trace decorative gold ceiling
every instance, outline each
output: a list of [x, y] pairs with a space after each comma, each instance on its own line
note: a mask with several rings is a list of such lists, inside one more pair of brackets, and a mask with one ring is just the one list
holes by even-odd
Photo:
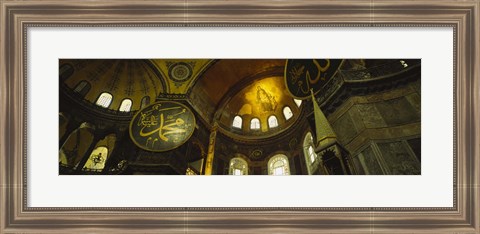
[[82, 81], [87, 81], [92, 86], [86, 94], [84, 98], [91, 103], [95, 103], [101, 93], [106, 92], [113, 95], [112, 103], [109, 105], [109, 109], [118, 110], [122, 101], [126, 98], [132, 99], [132, 110], [138, 110], [141, 106], [141, 99], [148, 95], [152, 103], [159, 94], [163, 93], [165, 88], [156, 72], [150, 66], [146, 60], [116, 59], [89, 59], [67, 60], [61, 59], [59, 65], [68, 64], [73, 65], [74, 73], [63, 82], [73, 90]]
[[65, 84], [73, 90], [82, 80], [89, 81], [91, 88], [84, 98], [94, 104], [101, 93], [106, 92], [112, 94], [113, 99], [109, 109], [118, 110], [122, 100], [126, 98], [131, 99], [133, 103], [132, 110], [136, 110], [140, 109], [142, 98], [146, 96], [150, 97], [152, 103], [159, 94], [185, 94], [196, 79], [213, 60], [202, 59], [196, 60], [174, 59], [152, 59], [148, 60], [142, 59], [77, 59], [73, 60], [61, 59], [60, 66], [67, 63], [73, 66], [74, 72], [71, 77], [65, 80]]
[[[234, 115], [240, 115], [244, 119], [245, 127], [252, 118], [259, 118], [261, 123], [260, 132], [271, 132], [266, 121], [270, 115], [276, 115], [281, 129], [287, 122], [282, 113], [284, 106], [290, 106], [295, 117], [299, 110], [286, 90], [283, 78], [284, 67], [286, 60], [282, 59], [222, 59], [218, 60], [198, 59], [61, 59], [59, 65], [68, 64], [73, 67], [73, 73], [62, 81], [73, 90], [81, 81], [87, 81], [91, 86], [90, 90], [84, 95], [84, 99], [94, 104], [103, 92], [110, 93], [113, 97], [112, 103], [107, 108], [118, 111], [122, 101], [127, 98], [133, 100], [132, 111], [140, 110], [143, 97], [149, 96], [151, 104], [162, 94], [182, 94], [195, 93], [188, 97], [194, 105], [194, 109], [208, 122], [220, 121], [224, 126], [230, 126]], [[244, 131], [248, 133], [248, 127]]]
[[[263, 134], [273, 133], [290, 126], [298, 116], [300, 110], [295, 103], [293, 99], [288, 93], [286, 89], [283, 76], [275, 76], [252, 81], [251, 83], [232, 96], [226, 104], [222, 111], [220, 121], [223, 126], [230, 127], [235, 116], [238, 115], [242, 117], [243, 121], [241, 132], [246, 134], [255, 133], [258, 135], [258, 130], [250, 130], [250, 121], [254, 118], [258, 118], [260, 121], [260, 127], [259, 131]], [[272, 128], [268, 127], [268, 118], [271, 116], [275, 116], [278, 121], [278, 127]], [[290, 108], [293, 114], [294, 118], [287, 120], [283, 113], [283, 109], [287, 106]]]
[[284, 59], [225, 59], [214, 62], [201, 76], [201, 79], [198, 80], [192, 90], [199, 89], [203, 89], [208, 93], [213, 105], [218, 106], [221, 101], [229, 91], [234, 90], [236, 86], [241, 86], [243, 82], [247, 82], [256, 79], [266, 78], [265, 77], [278, 75], [283, 76], [285, 61]]
[[213, 60], [203, 59], [152, 59], [150, 60], [154, 67], [160, 71], [162, 77], [168, 77], [165, 82], [166, 84], [165, 93], [174, 94], [185, 94], [188, 90], [192, 84], [197, 78], [199, 74], [203, 72]]

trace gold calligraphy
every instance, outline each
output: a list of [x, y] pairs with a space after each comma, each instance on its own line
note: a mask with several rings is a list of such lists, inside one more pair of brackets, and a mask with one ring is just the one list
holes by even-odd
[[175, 102], [164, 101], [164, 102], [157, 103], [141, 110], [133, 119], [130, 126], [131, 136], [135, 143], [145, 149], [157, 151], [167, 150], [172, 147], [175, 148], [187, 140], [193, 132], [195, 122], [193, 115], [187, 107]]
[[[313, 60], [313, 62], [317, 69], [317, 74], [316, 78], [312, 80], [310, 74], [310, 73], [307, 69], [306, 74], [306, 80], [308, 80], [310, 84], [314, 84], [317, 83], [321, 76], [321, 73], [325, 72], [330, 66], [330, 60], [326, 58], [327, 64], [323, 67], [319, 64], [317, 60]], [[323, 77], [322, 80], [325, 80], [325, 77]]]
[[[311, 76], [310, 70], [306, 69], [305, 70], [305, 65], [297, 64], [297, 66], [293, 67], [292, 71], [289, 73], [291, 74], [293, 83], [296, 83], [298, 87], [303, 93], [307, 94], [310, 90], [312, 85], [316, 84], [320, 79], [321, 78], [321, 74], [328, 70], [330, 66], [330, 60], [326, 59], [327, 62], [325, 66], [322, 67], [317, 60], [313, 59], [313, 64], [315, 65], [316, 71], [313, 71], [317, 74], [313, 80]], [[324, 76], [322, 80], [326, 80]], [[305, 79], [300, 79], [303, 78]]]
[[[140, 136], [144, 137], [152, 135], [158, 132], [159, 138], [164, 141], [169, 141], [168, 135], [179, 133], [185, 133], [187, 130], [180, 128], [186, 123], [182, 118], [178, 118], [174, 119], [173, 117], [181, 113], [185, 113], [186, 109], [184, 109], [177, 113], [176, 114], [168, 115], [166, 121], [163, 111], [175, 109], [179, 109], [182, 107], [174, 107], [172, 108], [163, 108], [165, 109], [155, 108], [160, 113], [159, 117], [160, 119], [158, 125], [157, 117], [151, 115], [152, 112], [150, 111], [146, 113], [141, 113], [141, 118], [138, 124], [142, 127], [139, 134]], [[156, 129], [146, 132], [143, 130], [152, 126], [152, 125], [159, 126]], [[156, 137], [153, 141], [158, 140]]]
[[308, 96], [311, 89], [318, 91], [327, 81], [331, 77], [332, 77], [340, 65], [343, 60], [329, 59], [322, 59], [300, 60], [292, 59], [294, 60], [287, 60], [285, 71], [285, 76], [286, 82], [288, 89], [293, 96], [299, 98], [304, 98]]

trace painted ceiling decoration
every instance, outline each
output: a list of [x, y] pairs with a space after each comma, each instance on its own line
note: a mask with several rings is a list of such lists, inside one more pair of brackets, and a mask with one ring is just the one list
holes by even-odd
[[166, 86], [165, 93], [172, 94], [186, 94], [189, 90], [195, 81], [214, 61], [209, 59], [150, 59], [150, 61], [155, 68], [161, 73], [162, 77], [167, 77], [166, 82]]
[[[286, 59], [230, 59], [220, 60], [198, 59], [75, 59], [71, 60], [60, 60], [60, 66], [67, 64], [73, 67], [73, 72], [68, 68], [64, 68], [64, 73], [69, 76], [62, 80], [66, 86], [73, 90], [83, 81], [89, 82], [90, 86], [88, 92], [82, 93], [84, 99], [91, 103], [96, 104], [102, 93], [108, 93], [112, 98], [111, 103], [106, 103], [104, 107], [116, 111], [120, 110], [122, 102], [127, 99], [132, 102], [130, 111], [138, 111], [155, 102], [160, 101], [166, 96], [176, 95], [190, 102], [201, 119], [208, 124], [218, 123], [226, 131], [230, 131], [239, 136], [260, 136], [267, 137], [278, 133], [292, 125], [299, 115], [301, 108], [295, 103], [293, 98], [288, 91], [283, 77], [286, 63]], [[235, 116], [239, 116], [243, 119], [240, 131], [232, 131], [232, 121]], [[258, 129], [250, 129], [252, 119], [258, 119]], [[284, 115], [286, 107], [293, 117]], [[273, 119], [274, 125], [268, 122]], [[148, 102], [144, 101], [148, 96]]]
[[273, 115], [277, 118], [279, 126], [276, 130], [290, 126], [294, 121], [294, 119], [287, 120], [284, 116], [283, 109], [288, 106], [293, 112], [294, 117], [297, 117], [300, 110], [295, 103], [293, 98], [289, 95], [281, 76], [274, 77], [269, 77], [257, 80], [254, 81], [236, 93], [231, 98], [226, 104], [221, 114], [220, 121], [221, 125], [228, 129], [232, 123], [234, 116], [240, 116], [243, 120], [242, 133], [248, 135], [253, 134], [258, 136], [259, 132], [250, 129], [250, 124], [252, 119], [256, 118], [260, 120], [260, 134], [263, 133], [267, 134], [272, 131], [268, 123], [268, 118]]
[[[196, 80], [189, 94], [189, 99], [195, 107], [195, 109], [204, 120], [217, 121], [224, 115], [229, 115], [231, 119], [239, 110], [230, 109], [231, 113], [226, 111], [234, 96], [247, 86], [257, 80], [269, 77], [283, 77], [285, 63], [285, 59], [220, 59], [211, 64], [202, 74], [200, 79]], [[224, 121], [224, 125], [230, 126], [229, 121]]]

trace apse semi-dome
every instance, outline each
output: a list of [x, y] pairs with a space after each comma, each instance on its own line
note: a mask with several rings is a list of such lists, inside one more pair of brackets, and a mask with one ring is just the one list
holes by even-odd
[[220, 116], [220, 126], [224, 129], [234, 134], [248, 136], [270, 136], [278, 133], [290, 127], [296, 120], [300, 114], [301, 100], [295, 100], [287, 91], [283, 76], [273, 76], [254, 80], [234, 94], [229, 101], [225, 103]]
[[147, 105], [154, 102], [159, 93], [162, 93], [164, 86], [160, 77], [151, 67], [148, 60], [139, 60], [117, 59], [109, 60], [80, 59], [76, 60], [60, 60], [59, 64], [60, 68], [59, 70], [60, 82], [72, 90], [77, 97], [82, 98], [90, 103], [107, 109], [126, 112], [138, 110]]

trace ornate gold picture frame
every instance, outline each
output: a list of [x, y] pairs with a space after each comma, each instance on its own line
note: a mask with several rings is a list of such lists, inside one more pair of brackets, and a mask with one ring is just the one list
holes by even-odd
[[[296, 1], [292, 2], [276, 1], [132, 1], [23, 1], [1, 0], [0, 69], [1, 73], [0, 92], [1, 97], [0, 132], [0, 232], [5, 233], [82, 233], [86, 232], [193, 233], [217, 232], [222, 233], [276, 233], [366, 233], [418, 232], [423, 233], [480, 233], [479, 173], [480, 161], [478, 138], [480, 134], [479, 119], [480, 26], [479, 22], [480, 4], [478, 0], [455, 1], [451, 0], [441, 1]], [[183, 207], [163, 208], [143, 207], [130, 208], [126, 207], [111, 208], [101, 207], [78, 208], [28, 207], [27, 202], [27, 125], [27, 29], [33, 27], [59, 27], [266, 27], [448, 27], [454, 30], [454, 95], [454, 170], [453, 207], [358, 207], [354, 208], [286, 207], [243, 208]]]

